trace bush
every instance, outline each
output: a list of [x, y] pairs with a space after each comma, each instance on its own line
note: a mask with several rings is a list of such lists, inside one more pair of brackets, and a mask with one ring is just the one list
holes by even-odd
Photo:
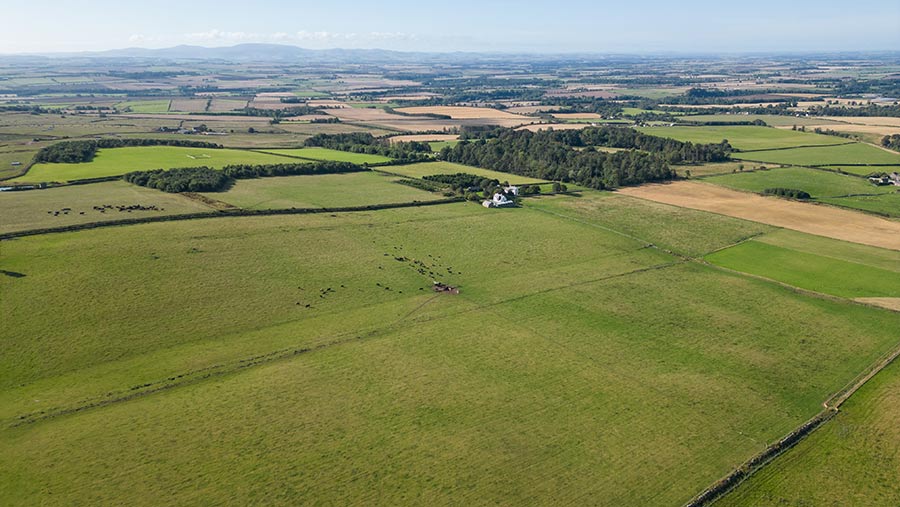
[[811, 198], [811, 195], [809, 193], [802, 190], [795, 189], [779, 188], [768, 188], [761, 192], [765, 195], [773, 195], [782, 197], [786, 197], [795, 199], [806, 200]]

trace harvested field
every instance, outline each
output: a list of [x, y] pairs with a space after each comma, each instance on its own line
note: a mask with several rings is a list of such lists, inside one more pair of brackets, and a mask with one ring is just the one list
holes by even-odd
[[217, 99], [212, 99], [209, 109], [210, 112], [227, 112], [242, 109], [248, 105], [248, 101], [237, 99]]
[[449, 116], [453, 119], [516, 119], [527, 120], [517, 115], [491, 108], [483, 107], [447, 106], [422, 106], [418, 107], [409, 107], [396, 109], [400, 112], [410, 114], [436, 114]]
[[551, 129], [556, 130], [580, 130], [592, 126], [592, 123], [543, 123], [541, 124], [533, 124], [520, 127], [516, 130], [528, 130], [534, 132]]
[[553, 109], [553, 106], [545, 106], [537, 105], [535, 106], [522, 106], [508, 107], [505, 111], [516, 114], [527, 115], [536, 113], [548, 110]]
[[653, 184], [636, 187], [623, 188], [618, 191], [623, 194], [669, 204], [713, 212], [804, 232], [852, 242], [896, 250], [900, 250], [900, 222], [880, 218], [855, 212], [825, 206], [796, 202], [773, 197], [767, 197], [718, 187], [714, 185], [694, 182], [681, 181], [668, 184]]
[[599, 120], [603, 117], [597, 113], [552, 113], [553, 118], [561, 120], [582, 119], [595, 119]]
[[208, 99], [178, 98], [172, 100], [168, 111], [179, 112], [205, 112], [207, 109]]
[[[807, 130], [811, 130], [818, 128], [825, 130], [829, 129], [841, 132], [864, 134], [889, 135], [900, 133], [900, 126], [869, 125], [865, 125], [845, 123], [835, 123], [825, 124], [815, 124], [806, 126]], [[777, 128], [791, 129], [791, 126], [784, 125]]]
[[436, 142], [457, 140], [460, 136], [456, 134], [421, 134], [417, 135], [403, 135], [393, 136], [389, 138], [390, 143], [405, 142]]
[[842, 123], [847, 123], [861, 125], [884, 126], [896, 127], [900, 128], [900, 118], [894, 117], [825, 117], [826, 119]]
[[900, 312], [900, 297], [865, 297], [863, 298], [856, 298], [855, 301], [873, 305], [892, 310]]

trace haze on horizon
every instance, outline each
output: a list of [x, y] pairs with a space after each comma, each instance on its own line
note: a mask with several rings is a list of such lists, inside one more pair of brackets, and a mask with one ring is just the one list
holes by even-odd
[[850, 4], [830, 0], [783, 2], [764, 0], [743, 5], [705, 0], [677, 2], [652, 1], [629, 3], [576, 0], [566, 3], [529, 3], [504, 0], [462, 0], [446, 5], [425, 4], [409, 0], [316, 2], [276, 0], [246, 2], [199, 0], [187, 2], [164, 0], [149, 2], [36, 0], [4, 7], [5, 30], [0, 33], [0, 54], [44, 52], [94, 51], [130, 47], [159, 48], [185, 44], [208, 46], [226, 46], [243, 43], [281, 43], [314, 49], [337, 48], [375, 48], [408, 51], [593, 52], [647, 53], [652, 52], [772, 52], [900, 50], [900, 2], [885, 0], [863, 0]]

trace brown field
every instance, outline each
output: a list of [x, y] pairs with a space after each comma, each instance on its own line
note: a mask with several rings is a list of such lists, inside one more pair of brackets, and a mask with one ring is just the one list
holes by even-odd
[[573, 90], [549, 90], [545, 95], [552, 97], [583, 97], [596, 98], [611, 99], [619, 96], [619, 94], [613, 91], [599, 90], [583, 90], [579, 91]]
[[552, 114], [553, 118], [564, 120], [569, 119], [602, 119], [601, 115], [597, 113], [556, 113]]
[[179, 112], [202, 112], [206, 111], [206, 107], [209, 99], [178, 98], [172, 100], [168, 111]]
[[396, 109], [397, 111], [409, 114], [437, 114], [450, 116], [453, 119], [516, 119], [525, 120], [521, 116], [491, 108], [483, 107], [447, 106], [423, 106], [419, 107], [409, 107]]
[[343, 102], [337, 100], [329, 99], [322, 99], [318, 100], [311, 100], [306, 102], [309, 107], [320, 108], [350, 108], [350, 106]]
[[864, 298], [856, 298], [853, 300], [860, 302], [881, 307], [900, 312], [900, 298], [890, 297], [868, 297]]
[[458, 139], [460, 135], [454, 134], [422, 134], [418, 135], [400, 135], [389, 138], [390, 143], [405, 142], [426, 142], [449, 141]]
[[775, 197], [764, 197], [756, 194], [731, 190], [709, 184], [683, 181], [666, 184], [654, 184], [619, 189], [622, 194], [677, 206], [707, 211], [836, 239], [896, 250], [900, 250], [900, 222], [885, 219], [857, 212], [821, 205], [791, 201]]
[[468, 125], [492, 125], [508, 127], [516, 127], [533, 119], [510, 114], [508, 118], [496, 118], [458, 119], [444, 120], [425, 117], [405, 116], [389, 113], [379, 108], [347, 108], [326, 110], [328, 114], [339, 118], [344, 122], [352, 123], [353, 122], [382, 127], [389, 130], [415, 132], [420, 131], [450, 130]]
[[552, 106], [544, 106], [537, 105], [533, 106], [520, 106], [510, 107], [505, 110], [511, 113], [517, 114], [524, 115], [532, 114], [552, 109]]
[[221, 122], [228, 121], [234, 123], [263, 124], [268, 124], [270, 119], [266, 117], [255, 117], [234, 115], [233, 116], [199, 115], [179, 114], [164, 114], [142, 113], [124, 113], [126, 114], [108, 115], [109, 118], [151, 119], [156, 120], [162, 119], [169, 120], [201, 121], [206, 122]]
[[239, 109], [242, 109], [248, 105], [248, 101], [241, 99], [217, 99], [212, 100], [209, 110], [211, 112], [227, 112]]
[[863, 125], [879, 126], [900, 127], [900, 118], [892, 117], [825, 117], [826, 119], [844, 123]]
[[558, 130], [577, 130], [592, 126], [590, 123], [545, 123], [543, 124], [533, 124], [520, 127], [516, 130], [528, 130], [534, 132], [541, 130], [551, 129]]
[[[824, 130], [828, 129], [841, 132], [865, 134], [887, 135], [900, 134], [900, 126], [865, 125], [844, 123], [832, 123], [820, 125], [805, 125], [805, 128], [809, 131], [819, 127]], [[777, 126], [775, 128], [790, 129], [790, 126]]]
[[[757, 102], [755, 103], [742, 103], [730, 104], [726, 107], [733, 108], [756, 108], [779, 105], [781, 103], [775, 102]], [[672, 107], [696, 109], [714, 109], [721, 108], [724, 106], [718, 104], [698, 105], [681, 105], [661, 104], [660, 107]]]

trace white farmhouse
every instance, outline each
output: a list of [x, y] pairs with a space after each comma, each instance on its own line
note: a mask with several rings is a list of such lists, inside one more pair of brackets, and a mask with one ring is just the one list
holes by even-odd
[[506, 195], [498, 192], [494, 194], [492, 199], [483, 201], [482, 205], [487, 208], [515, 207], [515, 201], [508, 199]]

